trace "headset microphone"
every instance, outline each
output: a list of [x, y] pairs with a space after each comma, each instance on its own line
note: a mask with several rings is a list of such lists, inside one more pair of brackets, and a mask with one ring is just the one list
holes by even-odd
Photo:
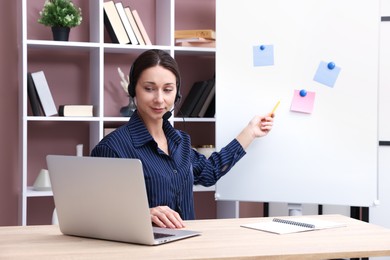
[[173, 110], [168, 111], [165, 113], [164, 114], [162, 117], [163, 120], [168, 120], [172, 115], [172, 111], [175, 109], [171, 109]]

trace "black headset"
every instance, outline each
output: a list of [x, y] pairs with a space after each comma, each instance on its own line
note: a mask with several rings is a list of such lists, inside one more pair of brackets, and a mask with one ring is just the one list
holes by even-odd
[[[134, 78], [134, 63], [131, 67], [129, 74], [129, 79], [128, 92], [130, 96], [134, 98], [135, 96], [135, 92], [136, 82]], [[182, 97], [180, 91], [181, 82], [180, 75], [178, 79], [177, 78], [176, 88], [177, 86], [177, 91], [175, 99], [175, 104], [180, 102], [180, 101]]]

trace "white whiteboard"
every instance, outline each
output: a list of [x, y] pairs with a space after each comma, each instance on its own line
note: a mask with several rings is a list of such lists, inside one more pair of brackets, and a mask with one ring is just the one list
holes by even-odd
[[[217, 4], [216, 113], [216, 145], [219, 150], [239, 133], [255, 114], [265, 114], [271, 111], [277, 100], [282, 101], [276, 112], [274, 128], [268, 136], [255, 140], [247, 150], [246, 154], [228, 174], [219, 180], [216, 187], [216, 199], [223, 200], [333, 204], [337, 205], [366, 206], [373, 205], [377, 198], [378, 100], [378, 54], [380, 15], [379, 0], [249, 0], [235, 1], [217, 0]], [[334, 87], [329, 87], [312, 80], [321, 61], [332, 61], [341, 69]], [[315, 91], [315, 103], [311, 113], [291, 112], [290, 108], [294, 90]], [[253, 46], [272, 45], [274, 49], [274, 66], [253, 66]]]

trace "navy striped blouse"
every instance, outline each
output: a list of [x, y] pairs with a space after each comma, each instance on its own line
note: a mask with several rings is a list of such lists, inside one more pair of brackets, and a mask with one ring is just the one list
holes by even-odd
[[163, 128], [168, 141], [169, 156], [160, 150], [137, 113], [135, 112], [127, 123], [114, 131], [102, 139], [96, 147], [91, 151], [91, 156], [102, 157], [138, 158], [142, 161], [146, 186], [148, 195], [149, 207], [164, 206], [168, 206], [179, 213], [184, 220], [195, 219], [193, 196], [193, 184], [200, 184], [207, 187], [215, 184], [217, 180], [229, 171], [235, 163], [245, 155], [245, 151], [236, 139], [232, 141], [218, 153], [216, 152], [211, 155], [209, 159], [192, 148], [190, 136], [182, 131], [173, 128], [169, 121], [164, 121]]

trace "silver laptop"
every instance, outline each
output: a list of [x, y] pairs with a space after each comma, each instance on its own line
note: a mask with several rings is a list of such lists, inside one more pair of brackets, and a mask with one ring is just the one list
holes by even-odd
[[199, 232], [182, 229], [157, 228], [152, 225], [148, 203], [141, 160], [135, 159], [85, 157], [54, 155], [47, 155], [47, 162], [60, 229], [62, 234], [148, 245], [156, 245], [201, 234]]

